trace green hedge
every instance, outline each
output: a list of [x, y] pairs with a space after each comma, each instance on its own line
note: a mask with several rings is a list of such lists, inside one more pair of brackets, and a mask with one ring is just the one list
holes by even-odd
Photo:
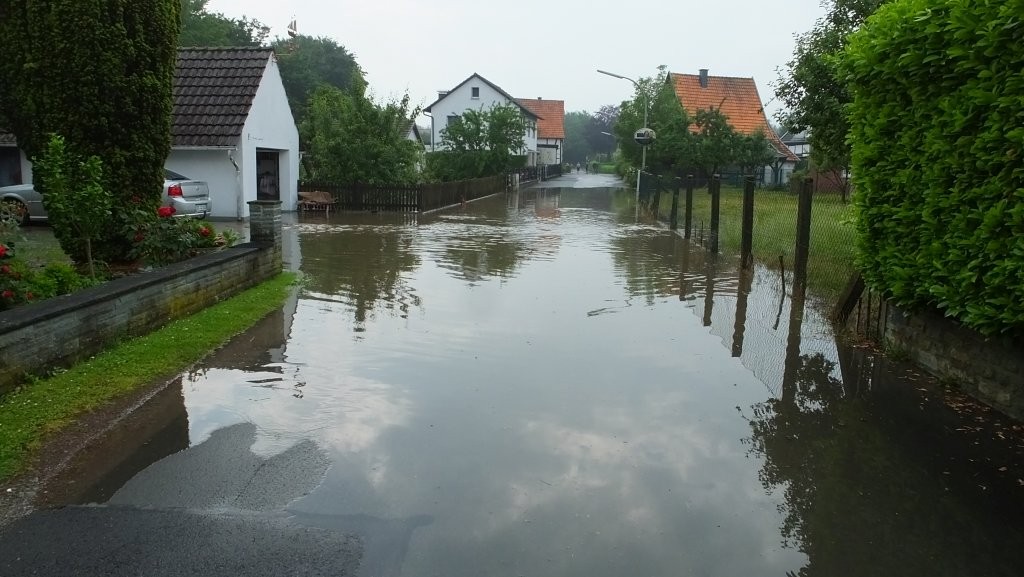
[[1024, 20], [1024, 0], [897, 0], [882, 7], [851, 40], [842, 60], [854, 99], [849, 109], [858, 225], [858, 263], [869, 285], [886, 292], [894, 301], [911, 309], [935, 308], [984, 333], [1024, 334]]

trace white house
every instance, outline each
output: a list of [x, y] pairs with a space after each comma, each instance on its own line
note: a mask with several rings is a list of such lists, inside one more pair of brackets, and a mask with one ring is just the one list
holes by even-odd
[[[172, 119], [172, 149], [165, 163], [166, 168], [209, 184], [211, 199], [211, 218], [240, 219], [248, 217], [248, 201], [260, 199], [280, 200], [285, 211], [296, 208], [299, 155], [299, 139], [273, 51], [269, 48], [179, 48], [174, 83], [174, 103]], [[31, 164], [17, 147], [12, 135], [0, 132], [0, 185], [31, 182]]]
[[494, 106], [511, 105], [518, 107], [526, 119], [526, 127], [524, 131], [524, 148], [517, 153], [526, 156], [528, 166], [536, 165], [538, 137], [537, 131], [538, 115], [521, 105], [516, 99], [499, 87], [478, 74], [475, 73], [451, 90], [440, 91], [438, 99], [423, 110], [431, 116], [431, 151], [444, 150], [441, 133], [451, 122], [457, 121], [466, 110], [488, 110]]
[[184, 48], [179, 50], [174, 83], [174, 108], [172, 128], [172, 150], [165, 165], [169, 169], [208, 183], [211, 191], [212, 218], [248, 218], [248, 200], [281, 200], [284, 211], [296, 208], [299, 158], [299, 139], [273, 50], [269, 48]]
[[538, 116], [538, 160], [539, 164], [552, 165], [562, 163], [562, 154], [565, 136], [564, 123], [564, 101], [558, 100], [546, 100], [539, 97], [535, 99], [520, 98], [515, 100], [522, 106], [528, 109]]

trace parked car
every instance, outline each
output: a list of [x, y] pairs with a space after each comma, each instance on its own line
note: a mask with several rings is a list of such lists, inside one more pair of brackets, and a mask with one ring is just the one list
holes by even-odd
[[[161, 206], [174, 206], [176, 216], [187, 216], [205, 218], [210, 212], [209, 188], [207, 182], [194, 180], [175, 172], [165, 169], [164, 192]], [[47, 221], [47, 216], [41, 194], [36, 192], [32, 184], [23, 184], [0, 187], [0, 202], [12, 204], [23, 216], [23, 225], [33, 221]]]

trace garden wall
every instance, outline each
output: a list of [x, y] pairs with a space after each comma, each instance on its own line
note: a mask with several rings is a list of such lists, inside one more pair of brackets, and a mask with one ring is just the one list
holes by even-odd
[[937, 376], [953, 381], [966, 392], [1007, 414], [1019, 419], [1024, 419], [1024, 343], [1010, 338], [986, 337], [936, 313], [918, 313], [910, 316], [891, 304], [887, 308], [884, 333], [886, 341], [895, 348], [906, 352], [912, 360]]
[[250, 202], [250, 234], [253, 242], [202, 255], [155, 270], [117, 279], [79, 292], [0, 312], [0, 394], [20, 383], [26, 374], [40, 374], [54, 367], [66, 366], [95, 354], [120, 339], [147, 334], [171, 321], [194, 313], [279, 274], [282, 260], [281, 244], [280, 202]]

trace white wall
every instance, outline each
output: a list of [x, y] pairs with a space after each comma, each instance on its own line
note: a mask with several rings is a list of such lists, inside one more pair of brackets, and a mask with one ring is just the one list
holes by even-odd
[[239, 180], [231, 160], [232, 156], [242, 169], [242, 158], [238, 151], [230, 149], [204, 149], [190, 150], [172, 149], [165, 164], [167, 168], [190, 178], [207, 182], [210, 190], [211, 203], [210, 216], [214, 218], [237, 218], [237, 196], [239, 188]]
[[[541, 164], [560, 164], [562, 161], [562, 139], [539, 139], [537, 148]], [[543, 147], [540, 145], [555, 145], [559, 148], [549, 148]]]
[[243, 208], [243, 216], [248, 216], [248, 207], [244, 202], [257, 200], [256, 148], [279, 151], [280, 167], [279, 179], [280, 197], [283, 210], [291, 211], [296, 209], [299, 167], [299, 135], [287, 99], [276, 60], [272, 57], [265, 71], [244, 127], [240, 145], [245, 161], [245, 167], [242, 172]]
[[[443, 150], [441, 131], [447, 127], [448, 117], [452, 115], [461, 115], [468, 109], [487, 111], [495, 105], [519, 105], [504, 96], [478, 77], [474, 75], [470, 80], [447, 94], [443, 99], [432, 106], [430, 113], [433, 118], [432, 141], [435, 150]], [[537, 152], [537, 141], [536, 120], [528, 116], [528, 126], [524, 134], [524, 150], [518, 153], [525, 155], [529, 152]], [[472, 98], [472, 88], [479, 88], [479, 98]]]

